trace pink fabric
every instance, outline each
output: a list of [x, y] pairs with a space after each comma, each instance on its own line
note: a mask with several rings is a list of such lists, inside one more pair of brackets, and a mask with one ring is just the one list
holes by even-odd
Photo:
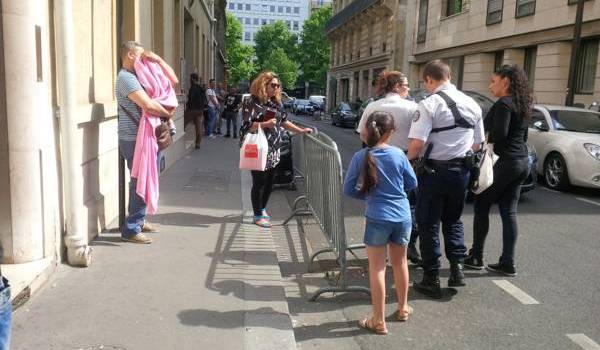
[[[147, 214], [151, 215], [157, 212], [159, 194], [158, 167], [157, 163], [158, 147], [156, 137], [154, 130], [160, 123], [160, 118], [152, 115], [143, 109], [137, 136], [131, 176], [137, 179], [136, 193], [143, 198], [147, 206]], [[152, 62], [145, 59], [137, 59], [134, 65], [137, 78], [140, 83], [150, 98], [156, 101], [167, 109], [176, 108], [178, 104], [176, 95], [171, 83], [158, 63]]]

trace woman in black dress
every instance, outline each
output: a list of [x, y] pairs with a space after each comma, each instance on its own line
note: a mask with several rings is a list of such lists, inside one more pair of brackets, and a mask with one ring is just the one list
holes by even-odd
[[483, 256], [484, 244], [489, 228], [489, 212], [492, 205], [498, 202], [503, 229], [503, 250], [498, 263], [486, 265], [486, 269], [511, 276], [516, 276], [516, 270], [514, 262], [515, 248], [518, 233], [517, 220], [517, 208], [522, 184], [527, 177], [529, 172], [528, 150], [526, 145], [528, 134], [528, 125], [532, 109], [533, 97], [524, 71], [520, 67], [507, 65], [502, 67], [492, 75], [489, 91], [498, 98], [484, 119], [485, 130], [488, 135], [488, 142], [493, 144], [494, 151], [499, 158], [493, 168], [494, 178], [493, 184], [486, 190], [480, 194], [475, 196], [474, 202], [473, 245], [464, 263], [466, 267], [474, 269], [483, 269]]
[[279, 78], [272, 72], [266, 71], [261, 73], [252, 83], [250, 89], [251, 96], [242, 106], [243, 123], [240, 130], [241, 145], [245, 136], [249, 132], [257, 132], [259, 125], [264, 132], [268, 142], [268, 151], [266, 167], [264, 171], [251, 171], [253, 183], [251, 193], [255, 224], [262, 227], [271, 227], [270, 217], [266, 211], [266, 206], [271, 194], [276, 167], [280, 159], [280, 151], [283, 129], [289, 130], [296, 133], [309, 133], [313, 130], [309, 128], [301, 128], [289, 121], [281, 103], [281, 84]]

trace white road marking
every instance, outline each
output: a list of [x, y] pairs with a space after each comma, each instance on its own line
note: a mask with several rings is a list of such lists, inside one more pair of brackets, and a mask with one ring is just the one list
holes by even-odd
[[493, 280], [494, 283], [525, 305], [532, 305], [539, 304], [539, 302], [517, 287], [508, 281], [506, 280]]
[[593, 201], [585, 198], [576, 197], [577, 200], [590, 204], [598, 206], [600, 206], [600, 203], [598, 202]]
[[584, 334], [566, 334], [566, 336], [583, 349], [586, 350], [600, 350], [600, 345], [595, 342]]

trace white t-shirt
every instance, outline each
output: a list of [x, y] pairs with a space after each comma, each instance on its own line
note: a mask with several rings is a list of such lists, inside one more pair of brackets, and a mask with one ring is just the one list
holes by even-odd
[[216, 94], [214, 90], [209, 88], [206, 91], [206, 95], [209, 107], [217, 108], [219, 104], [215, 104], [214, 101], [216, 98]]
[[417, 108], [417, 103], [405, 99], [395, 93], [388, 93], [386, 96], [367, 105], [364, 111], [356, 131], [360, 133], [364, 130], [366, 122], [372, 113], [378, 111], [388, 112], [393, 116], [395, 128], [395, 132], [390, 136], [389, 144], [406, 151], [408, 148], [408, 137], [411, 126], [413, 115]]
[[[474, 144], [484, 142], [484, 131], [481, 108], [474, 100], [457, 89], [453, 84], [448, 83], [441, 86], [430, 96], [420, 102], [414, 115], [410, 131], [409, 138], [418, 139], [426, 142], [421, 155], [423, 155], [429, 144], [433, 142], [433, 147], [428, 159], [439, 160], [447, 160], [464, 157]], [[436, 94], [441, 89], [455, 102], [462, 117], [475, 128], [469, 129], [459, 127], [435, 133], [431, 133], [432, 128], [441, 128], [455, 125], [455, 118], [442, 97]]]

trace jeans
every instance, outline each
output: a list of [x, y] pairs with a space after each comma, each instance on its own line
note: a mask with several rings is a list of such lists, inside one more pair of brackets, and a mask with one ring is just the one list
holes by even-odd
[[12, 305], [10, 299], [11, 293], [9, 284], [7, 279], [3, 277], [0, 280], [0, 350], [9, 350], [10, 348], [11, 331], [12, 313]]
[[[121, 233], [124, 238], [129, 238], [141, 232], [142, 226], [144, 222], [146, 213], [146, 205], [143, 199], [136, 193], [137, 179], [133, 178], [130, 178], [129, 188], [129, 192], [128, 215], [125, 221], [124, 227], [122, 227]], [[135, 148], [135, 141], [127, 141], [119, 140], [119, 147], [121, 154], [126, 161], [130, 173], [131, 173]]]
[[237, 112], [228, 112], [226, 111], [226, 133], [227, 135], [231, 135], [230, 130], [234, 136], [237, 136], [238, 121], [238, 117]]
[[446, 256], [451, 263], [463, 261], [467, 250], [464, 241], [464, 228], [461, 220], [469, 177], [469, 171], [464, 167], [453, 168], [435, 167], [435, 174], [426, 173], [418, 177], [419, 189], [416, 210], [416, 216], [419, 234], [421, 254], [423, 261], [423, 268], [426, 274], [437, 276], [440, 266], [439, 258], [441, 257], [439, 235], [440, 221], [444, 238]]
[[208, 123], [206, 127], [206, 135], [211, 136], [214, 132], [215, 124], [217, 116], [217, 112], [216, 108], [208, 106]]
[[500, 259], [500, 263], [512, 265], [514, 261], [515, 249], [518, 232], [517, 222], [516, 218], [517, 214], [517, 208], [522, 184], [529, 174], [529, 162], [527, 157], [516, 159], [510, 159], [500, 158], [494, 166], [494, 182], [489, 188], [474, 198], [474, 218], [473, 227], [474, 233], [473, 248], [471, 254], [475, 257], [481, 259], [483, 255], [484, 245], [489, 229], [489, 212], [492, 205], [497, 202], [498, 203], [503, 229], [503, 250]]
[[262, 215], [262, 210], [265, 209], [272, 191], [275, 173], [275, 169], [271, 168], [264, 171], [251, 171], [253, 181], [251, 193], [251, 198], [254, 214], [256, 216]]

